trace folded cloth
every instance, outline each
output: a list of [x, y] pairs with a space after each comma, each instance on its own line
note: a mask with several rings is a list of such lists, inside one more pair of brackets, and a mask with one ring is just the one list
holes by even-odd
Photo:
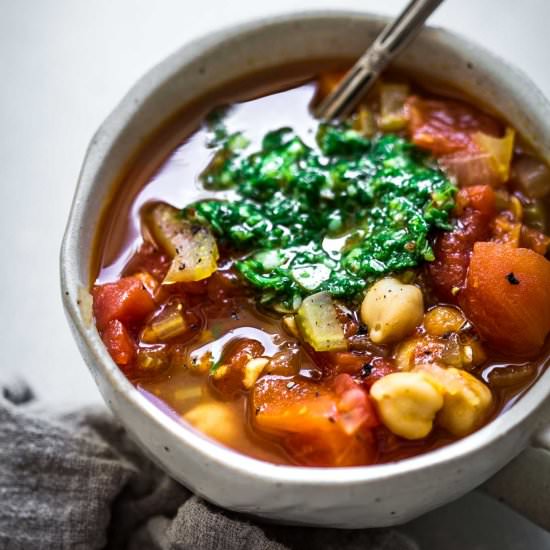
[[327, 550], [407, 550], [417, 548], [416, 544], [399, 532], [389, 529], [346, 531], [342, 530], [268, 525], [217, 508], [194, 495], [159, 469], [143, 455], [127, 436], [124, 430], [105, 409], [85, 409], [66, 414], [54, 414], [43, 409], [26, 383], [0, 383], [0, 547], [11, 550], [58, 549], [111, 549], [252, 550], [314, 549]]

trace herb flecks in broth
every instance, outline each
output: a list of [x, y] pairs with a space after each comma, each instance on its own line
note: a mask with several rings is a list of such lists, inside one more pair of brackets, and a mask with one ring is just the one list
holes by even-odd
[[208, 223], [221, 243], [244, 252], [244, 258], [236, 263], [237, 269], [250, 284], [259, 290], [261, 302], [273, 304], [279, 309], [295, 310], [305, 296], [324, 290], [334, 297], [352, 298], [360, 293], [368, 283], [385, 274], [413, 267], [434, 257], [428, 237], [431, 229], [450, 229], [449, 215], [453, 207], [456, 189], [428, 155], [399, 135], [387, 134], [368, 139], [347, 125], [319, 124], [315, 147], [309, 147], [291, 128], [283, 128], [266, 134], [258, 152], [246, 154], [248, 142], [241, 133], [228, 134], [218, 122], [213, 128], [212, 143], [218, 146], [212, 161], [201, 177], [205, 186], [215, 190], [233, 189], [237, 195], [236, 200], [206, 200], [195, 203], [184, 210], [184, 215]]

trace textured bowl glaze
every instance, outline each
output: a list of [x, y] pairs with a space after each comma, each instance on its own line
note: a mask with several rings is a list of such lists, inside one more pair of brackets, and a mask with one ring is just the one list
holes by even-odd
[[[312, 12], [265, 19], [227, 29], [185, 46], [146, 74], [118, 105], [93, 138], [84, 161], [64, 239], [61, 257], [61, 283], [65, 308], [78, 345], [106, 402], [138, 443], [170, 475], [210, 501], [229, 509], [290, 523], [353, 528], [385, 526], [404, 522], [460, 496], [483, 482], [526, 447], [548, 413], [542, 406], [550, 391], [550, 369], [516, 405], [478, 432], [442, 449], [396, 463], [364, 467], [329, 469], [277, 466], [249, 458], [221, 446], [167, 415], [138, 393], [112, 361], [90, 319], [88, 287], [92, 268], [92, 249], [101, 214], [115, 183], [134, 153], [155, 129], [193, 99], [245, 74], [293, 62], [334, 57], [353, 58], [362, 53], [386, 21], [382, 18], [354, 12]], [[426, 27], [395, 65], [452, 84], [504, 117], [524, 135], [545, 159], [550, 160], [550, 106], [528, 77], [485, 50], [447, 31]]]

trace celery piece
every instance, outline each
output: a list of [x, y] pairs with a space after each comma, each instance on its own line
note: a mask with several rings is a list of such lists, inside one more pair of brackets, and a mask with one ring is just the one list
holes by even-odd
[[347, 349], [347, 343], [343, 329], [338, 319], [336, 309], [328, 292], [319, 292], [304, 299], [296, 315], [296, 321], [304, 340], [312, 346], [317, 351], [338, 351]]

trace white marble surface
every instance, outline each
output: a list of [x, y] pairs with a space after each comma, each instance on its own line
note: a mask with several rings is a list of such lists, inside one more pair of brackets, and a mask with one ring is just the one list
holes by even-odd
[[[0, 256], [5, 260], [0, 271], [0, 343], [4, 358], [2, 367], [28, 378], [41, 398], [57, 406], [101, 403], [100, 397], [82, 361], [66, 325], [59, 296], [58, 251], [81, 161], [93, 132], [132, 83], [147, 69], [181, 45], [207, 32], [244, 19], [286, 11], [319, 8], [348, 8], [393, 14], [404, 4], [404, 0], [282, 0], [276, 2], [205, 0], [198, 2], [170, 0], [96, 0], [92, 2], [83, 0], [0, 0], [0, 203], [4, 209], [0, 221]], [[549, 39], [550, 2], [544, 0], [447, 0], [431, 21], [471, 37], [525, 70], [546, 95], [550, 95], [550, 73], [547, 69]], [[474, 494], [406, 526], [423, 548], [474, 549], [550, 548], [550, 537], [483, 495]]]

